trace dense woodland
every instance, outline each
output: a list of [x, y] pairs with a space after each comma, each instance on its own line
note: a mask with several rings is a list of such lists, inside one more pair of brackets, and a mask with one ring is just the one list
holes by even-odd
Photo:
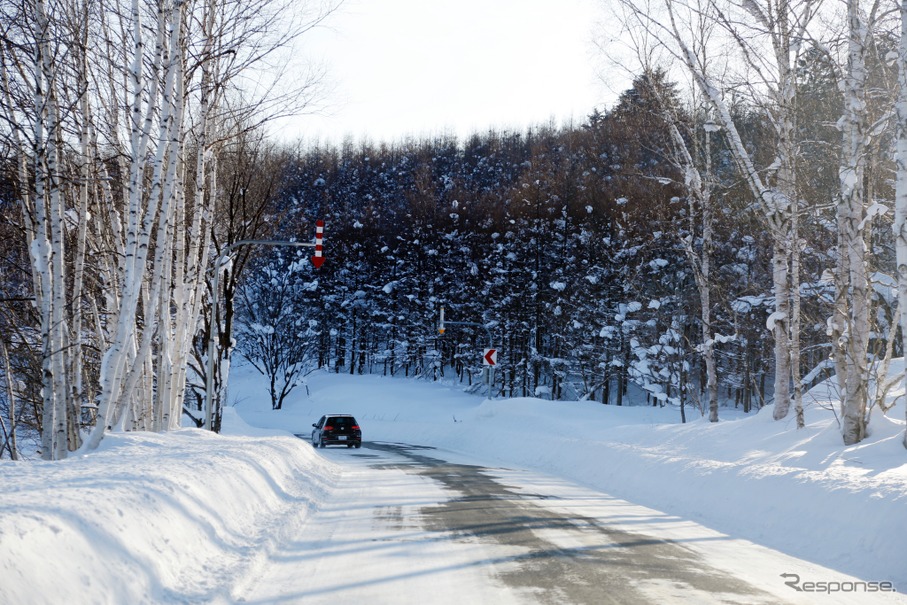
[[[574, 127], [541, 126], [522, 132], [487, 132], [463, 141], [444, 137], [395, 143], [308, 149], [283, 168], [275, 197], [276, 235], [307, 238], [315, 216], [327, 220], [326, 264], [320, 271], [297, 261], [307, 253], [273, 251], [261, 256], [243, 280], [239, 350], [258, 360], [265, 358], [262, 340], [305, 340], [302, 348], [279, 347], [307, 359], [306, 369], [325, 366], [337, 372], [456, 378], [484, 389], [482, 350], [490, 345], [499, 350], [493, 393], [500, 396], [540, 396], [553, 399], [590, 398], [603, 403], [669, 405], [702, 410], [699, 297], [686, 246], [701, 247], [698, 206], [686, 197], [662, 115], [664, 98], [680, 110], [674, 87], [661, 72], [640, 76], [615, 107]], [[767, 240], [725, 148], [716, 144], [712, 150], [720, 179], [714, 237], [713, 328], [721, 343], [716, 347], [721, 400], [749, 411], [771, 401], [771, 334], [765, 327], [773, 303]], [[816, 190], [802, 210], [804, 321], [802, 369], [813, 381], [826, 377], [829, 346], [825, 323], [834, 295], [821, 273], [833, 264], [836, 243], [832, 210], [834, 158], [824, 167], [818, 158], [803, 168]], [[880, 276], [879, 331], [888, 331], [892, 318], [890, 282]], [[757, 111], [742, 117], [748, 144], [758, 148], [767, 130]], [[449, 320], [483, 325], [448, 326], [442, 337], [437, 330], [442, 305]], [[885, 247], [891, 224], [880, 221], [877, 246]], [[834, 112], [833, 98], [816, 98], [813, 105]], [[879, 178], [879, 195], [891, 195], [890, 184]], [[689, 133], [695, 132], [695, 116], [682, 116]]]
[[[232, 359], [241, 354], [269, 377], [274, 408], [314, 369], [452, 380], [477, 391], [488, 388], [481, 353], [487, 347], [499, 350], [491, 395], [593, 400], [609, 405], [673, 405], [683, 419], [704, 414], [718, 422], [722, 405], [751, 410], [773, 403], [775, 420], [795, 414], [797, 427], [804, 426], [803, 392], [832, 374], [841, 393], [839, 416], [845, 445], [863, 440], [872, 410], [884, 408], [888, 361], [903, 352], [907, 322], [907, 25], [907, 4], [743, 1], [649, 4], [620, 0], [608, 3], [637, 56], [619, 64], [637, 76], [609, 107], [592, 108], [581, 124], [528, 125], [524, 130], [332, 146], [278, 143], [267, 134], [270, 120], [305, 109], [320, 79], [292, 62], [294, 43], [334, 11], [333, 2], [41, 0], [24, 4], [0, 4], [4, 33], [0, 69], [0, 452], [18, 458], [20, 437], [49, 460], [96, 448], [107, 430], [170, 430], [186, 423], [218, 431]], [[325, 221], [325, 266], [313, 269], [310, 249], [259, 242], [311, 243], [316, 220]]]

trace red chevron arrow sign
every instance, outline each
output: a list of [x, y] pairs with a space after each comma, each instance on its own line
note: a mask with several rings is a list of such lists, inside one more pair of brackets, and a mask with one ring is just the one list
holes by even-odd
[[484, 350], [483, 361], [484, 365], [492, 366], [496, 366], [497, 356], [497, 350], [490, 348]]

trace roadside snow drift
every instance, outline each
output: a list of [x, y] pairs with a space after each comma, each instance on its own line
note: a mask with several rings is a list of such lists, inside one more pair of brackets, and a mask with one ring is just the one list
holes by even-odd
[[137, 433], [108, 435], [97, 453], [60, 462], [3, 463], [0, 467], [3, 487], [0, 499], [0, 603], [12, 605], [79, 603], [131, 603], [201, 602], [228, 591], [238, 569], [253, 565], [275, 539], [295, 528], [281, 526], [282, 517], [290, 507], [312, 507], [317, 500], [326, 463], [299, 439], [288, 436], [253, 437], [219, 436], [199, 430], [187, 429], [168, 434]]

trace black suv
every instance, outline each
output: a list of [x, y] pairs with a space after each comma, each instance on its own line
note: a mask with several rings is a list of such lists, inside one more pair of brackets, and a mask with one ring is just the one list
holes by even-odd
[[319, 421], [311, 426], [314, 427], [311, 440], [314, 447], [325, 447], [329, 445], [344, 445], [357, 448], [361, 447], [361, 432], [359, 424], [353, 416], [348, 414], [329, 414], [321, 417]]

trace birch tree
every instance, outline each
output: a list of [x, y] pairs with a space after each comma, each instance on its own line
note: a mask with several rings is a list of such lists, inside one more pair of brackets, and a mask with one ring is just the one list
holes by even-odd
[[[288, 5], [266, 0], [247, 2], [208, 0], [196, 3], [180, 1], [162, 5], [157, 18], [155, 48], [149, 70], [139, 11], [133, 2], [131, 38], [133, 57], [128, 75], [132, 91], [128, 223], [125, 233], [127, 267], [122, 278], [123, 301], [118, 312], [119, 321], [107, 367], [102, 372], [101, 414], [105, 421], [94, 430], [92, 446], [103, 431], [122, 420], [123, 407], [141, 383], [152, 346], [157, 349], [155, 401], [140, 404], [138, 414], [150, 414], [153, 429], [174, 428], [181, 415], [195, 326], [203, 307], [214, 211], [217, 200], [218, 155], [224, 141], [236, 133], [231, 124], [241, 123], [247, 111], [259, 111], [266, 118], [276, 113], [261, 110], [275, 101], [265, 93], [254, 101], [231, 105], [229, 96], [244, 94], [240, 77], [270, 54], [276, 53], [327, 15], [320, 11], [313, 20], [295, 21]], [[135, 269], [151, 262], [145, 305], [154, 321], [145, 321], [139, 338], [134, 321], [144, 277]]]
[[[693, 271], [700, 302], [700, 327], [701, 341], [699, 349], [705, 369], [705, 397], [710, 422], [717, 422], [719, 406], [715, 350], [716, 336], [712, 322], [713, 288], [711, 271], [713, 240], [713, 193], [715, 186], [712, 164], [712, 140], [718, 128], [708, 117], [708, 106], [697, 102], [698, 95], [693, 93], [693, 104], [701, 110], [693, 112], [695, 123], [685, 124], [680, 120], [671, 104], [660, 98], [661, 117], [668, 128], [672, 145], [668, 158], [682, 176], [689, 209], [689, 234], [683, 242], [683, 247]], [[650, 22], [650, 7], [634, 2], [624, 2], [623, 7], [623, 19], [635, 32], [630, 38], [639, 62], [648, 74], [655, 70], [650, 64], [661, 45]], [[696, 56], [700, 66], [704, 66], [709, 61], [705, 53], [713, 24], [706, 13], [696, 14], [695, 28], [697, 32]], [[658, 93], [661, 88], [653, 86], [653, 92]]]
[[[716, 335], [712, 323], [712, 294], [711, 271], [713, 239], [712, 196], [714, 189], [713, 173], [711, 163], [713, 123], [706, 121], [701, 135], [703, 166], [699, 168], [675, 121], [668, 122], [674, 144], [675, 161], [684, 174], [684, 184], [688, 194], [690, 234], [684, 243], [684, 249], [692, 266], [700, 299], [701, 342], [700, 348], [705, 368], [706, 381], [705, 390], [710, 422], [718, 422], [718, 390], [715, 351]], [[700, 233], [698, 250], [694, 247], [693, 234]], [[700, 218], [699, 225], [695, 225], [696, 217]]]
[[[116, 325], [111, 341], [102, 361], [99, 418], [88, 443], [88, 447], [96, 447], [106, 430], [116, 425], [123, 427], [128, 419], [134, 421], [148, 411], [149, 398], [135, 390], [149, 355], [158, 317], [151, 307], [159, 296], [163, 277], [163, 257], [166, 246], [156, 247], [143, 329], [140, 333], [136, 320], [152, 236], [157, 231], [159, 244], [165, 238], [170, 226], [179, 136], [184, 105], [179, 93], [183, 78], [183, 51], [186, 45], [184, 18], [188, 6], [182, 1], [161, 5], [157, 15], [153, 59], [147, 74], [145, 50], [146, 40], [139, 0], [133, 0], [131, 11], [131, 37], [132, 61], [127, 75], [130, 83], [128, 172], [123, 263], [118, 276], [121, 286]], [[153, 132], [156, 113], [160, 114], [157, 132]], [[157, 146], [153, 148], [152, 134], [157, 134]]]
[[873, 290], [870, 282], [871, 232], [875, 216], [885, 212], [884, 206], [872, 202], [871, 155], [883, 132], [889, 127], [891, 111], [884, 109], [874, 123], [869, 95], [870, 69], [867, 64], [870, 48], [884, 17], [883, 5], [879, 2], [865, 3], [847, 0], [843, 36], [823, 39], [813, 36], [808, 42], [832, 68], [840, 93], [841, 113], [836, 125], [841, 134], [837, 171], [837, 192], [834, 196], [837, 233], [834, 275], [835, 297], [831, 315], [828, 319], [828, 334], [831, 339], [832, 358], [841, 395], [842, 436], [845, 444], [856, 444], [866, 436], [872, 375], [870, 343], [873, 332]]
[[[5, 36], [0, 61], [2, 115], [7, 143], [15, 152], [22, 222], [29, 249], [36, 303], [41, 315], [43, 455], [56, 460], [80, 446], [79, 409], [98, 393], [98, 422], [84, 446], [93, 449], [110, 428], [165, 430], [179, 426], [193, 337], [204, 307], [217, 186], [217, 160], [222, 144], [238, 132], [233, 124], [266, 121], [307, 104], [318, 79], [309, 74], [291, 79], [264, 63], [289, 50], [293, 41], [331, 14], [334, 4], [295, 5], [284, 0], [112, 0], [90, 5], [86, 0], [34, 0], [24, 4], [0, 3]], [[86, 376], [88, 350], [102, 351], [97, 375]]]
[[846, 67], [841, 77], [845, 110], [839, 123], [843, 140], [839, 172], [840, 190], [837, 213], [838, 221], [838, 263], [836, 277], [836, 302], [832, 328], [839, 382], [842, 387], [842, 430], [844, 443], [848, 445], [861, 442], [866, 435], [869, 377], [868, 354], [871, 326], [870, 322], [871, 292], [868, 275], [866, 230], [871, 223], [871, 216], [867, 216], [865, 184], [868, 150], [874, 131], [867, 123], [866, 98], [867, 69], [865, 56], [867, 44], [880, 7], [878, 2], [871, 3], [866, 13], [858, 0], [847, 0], [847, 52]]
[[16, 431], [17, 427], [17, 414], [16, 405], [18, 397], [15, 380], [13, 376], [8, 350], [5, 342], [0, 338], [0, 363], [2, 363], [3, 376], [8, 404], [8, 428], [6, 422], [0, 417], [0, 435], [4, 440], [4, 447], [0, 447], [0, 457], [2, 457], [4, 448], [8, 450], [12, 460], [18, 460], [18, 448]]
[[[907, 352], [907, 0], [901, 0], [898, 6], [900, 17], [900, 33], [897, 57], [898, 77], [898, 94], [896, 104], [896, 167], [895, 220], [893, 227], [896, 238], [896, 259], [898, 283], [898, 303], [902, 340], [902, 350]], [[902, 442], [907, 449], [907, 429]], [[907, 374], [903, 380], [907, 388]]]
[[[771, 236], [773, 245], [772, 265], [774, 310], [765, 324], [774, 336], [774, 418], [786, 418], [790, 408], [792, 376], [798, 378], [798, 340], [791, 337], [799, 317], [797, 292], [799, 287], [795, 250], [797, 240], [795, 216], [797, 212], [795, 121], [796, 84], [795, 71], [805, 30], [815, 13], [816, 3], [810, 0], [797, 3], [743, 0], [721, 6], [711, 1], [695, 4], [664, 2], [663, 11], [635, 12], [652, 37], [663, 41], [670, 53], [686, 67], [694, 82], [714, 111], [715, 119], [722, 129], [731, 154], [754, 199]], [[733, 48], [742, 73], [735, 87], [750, 95], [765, 112], [775, 132], [774, 159], [768, 166], [759, 167], [739, 133], [721, 83], [716, 76], [719, 69], [730, 70], [731, 64], [726, 58], [728, 48]], [[721, 62], [711, 43], [702, 36], [703, 30], [692, 25], [706, 19], [720, 26], [726, 37]]]
[[41, 279], [40, 302], [42, 325], [42, 369], [44, 377], [43, 416], [43, 458], [58, 459], [65, 457], [67, 449], [67, 435], [68, 385], [64, 355], [68, 343], [66, 337], [67, 325], [65, 297], [65, 275], [64, 266], [66, 255], [62, 233], [64, 207], [59, 168], [60, 115], [55, 88], [51, 26], [45, 3], [39, 0], [35, 4], [35, 18], [33, 22], [35, 44], [34, 79], [34, 114], [32, 147], [33, 171], [35, 182], [35, 215], [38, 229], [31, 247], [32, 263]]
[[39, 0], [25, 5], [3, 4], [4, 45], [0, 62], [2, 81], [2, 111], [10, 148], [15, 150], [22, 223], [30, 256], [33, 289], [40, 318], [42, 381], [42, 456], [47, 459], [60, 459], [80, 444], [77, 429], [79, 402], [70, 385], [79, 383], [73, 375], [81, 370], [72, 363], [73, 351], [79, 347], [73, 343], [69, 289], [81, 276], [71, 275], [68, 265], [70, 258], [66, 234], [68, 189], [72, 174], [67, 174], [65, 156], [73, 105], [79, 97], [78, 66], [73, 60], [75, 53], [63, 41], [79, 35], [77, 25], [67, 21], [65, 6]]
[[[669, 34], [676, 52], [714, 108], [738, 166], [759, 205], [772, 235], [775, 308], [766, 325], [775, 335], [775, 418], [787, 417], [792, 384], [798, 426], [804, 426], [800, 372], [800, 242], [796, 123], [797, 84], [795, 70], [805, 48], [826, 48], [826, 44], [809, 29], [821, 6], [819, 1], [786, 2], [735, 0], [721, 6], [711, 1], [696, 6], [665, 2]], [[838, 73], [844, 108], [839, 127], [842, 133], [837, 211], [838, 239], [835, 279], [836, 301], [829, 324], [838, 379], [841, 386], [842, 432], [845, 444], [858, 443], [865, 435], [869, 379], [868, 348], [870, 338], [871, 294], [867, 265], [867, 231], [872, 220], [864, 189], [868, 149], [885, 124], [867, 124], [866, 91], [867, 80], [866, 45], [879, 19], [880, 5], [877, 1], [866, 6], [854, 0], [846, 2], [846, 60]], [[720, 25], [733, 45], [750, 81], [760, 85], [746, 87], [754, 99], [765, 98], [764, 110], [776, 133], [774, 162], [760, 169], [737, 132], [723, 94], [728, 85], [704, 67], [694, 49], [704, 47], [694, 28], [684, 26], [706, 13]], [[650, 18], [650, 26], [656, 30], [661, 25]]]

